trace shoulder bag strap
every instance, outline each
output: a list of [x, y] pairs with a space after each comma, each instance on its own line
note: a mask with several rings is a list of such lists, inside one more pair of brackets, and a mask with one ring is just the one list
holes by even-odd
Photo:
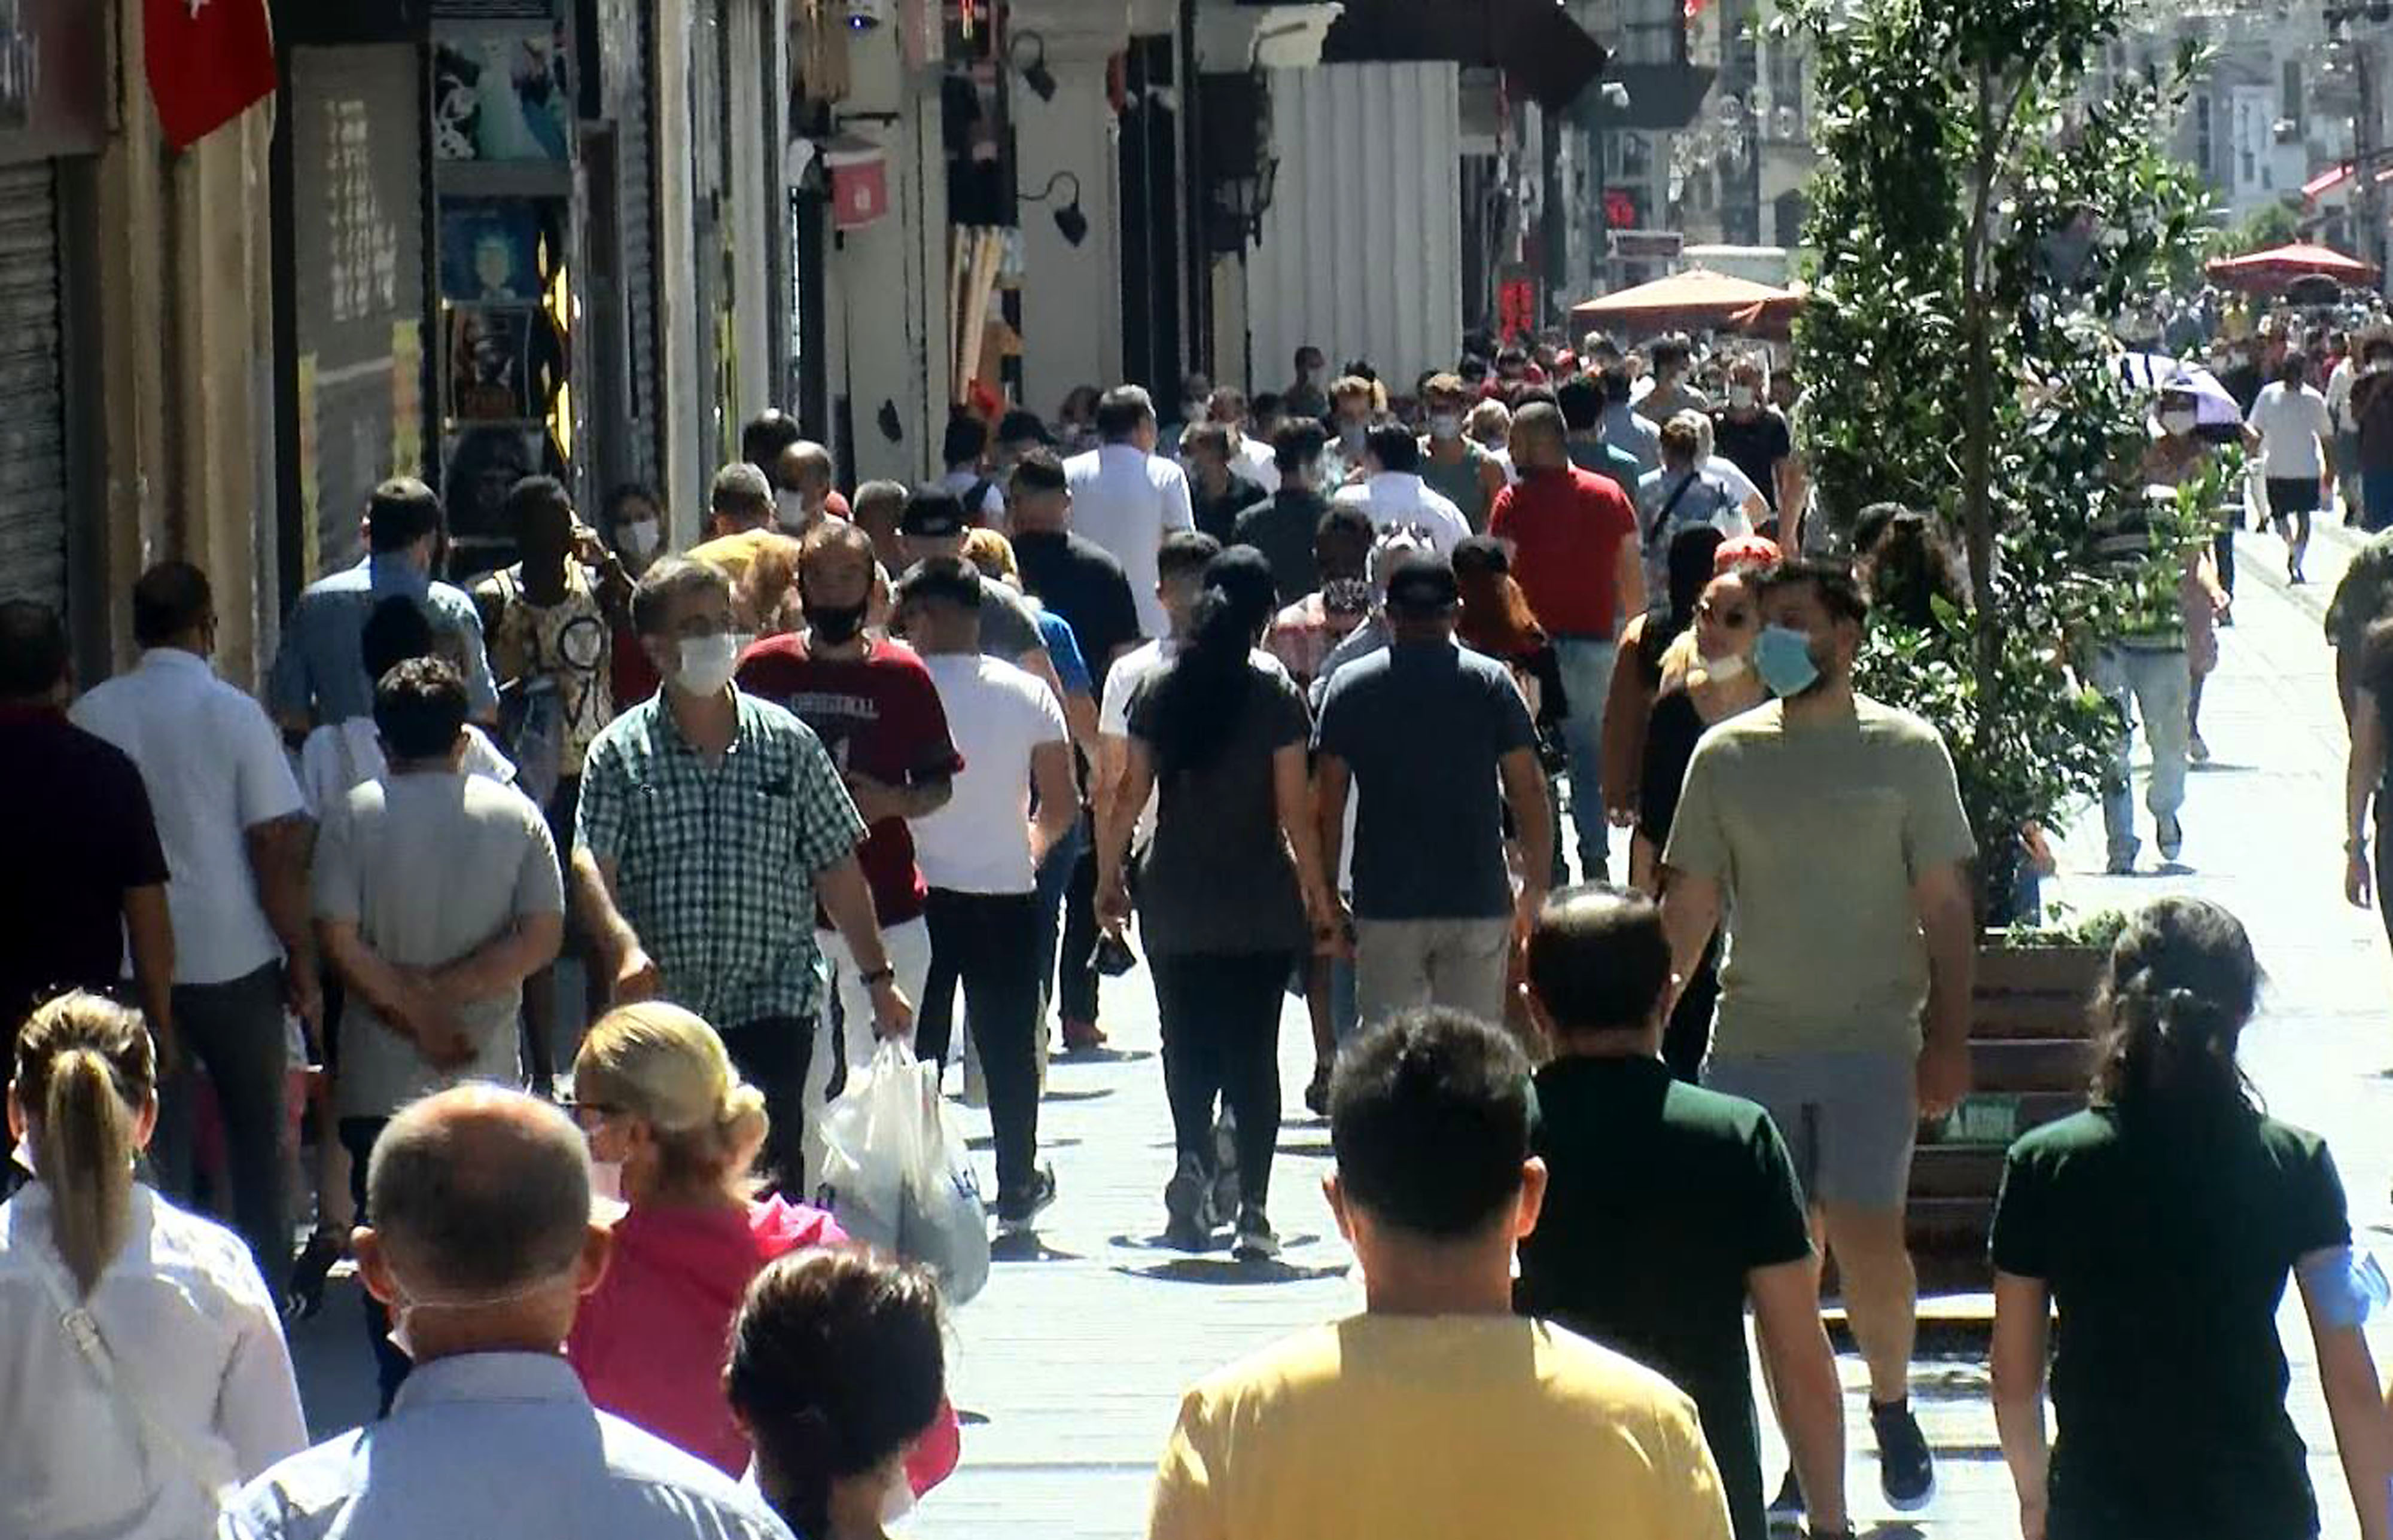
[[153, 1455], [162, 1449], [172, 1464], [195, 1483], [215, 1509], [222, 1509], [228, 1493], [236, 1485], [235, 1472], [220, 1468], [221, 1462], [205, 1458], [153, 1412], [146, 1398], [119, 1374], [116, 1360], [87, 1305], [77, 1301], [72, 1284], [61, 1264], [37, 1244], [25, 1248], [59, 1314], [60, 1330], [100, 1384], [134, 1418], [140, 1442]]
[[1650, 554], [1657, 542], [1672, 514], [1687, 492], [1700, 477], [1700, 472], [1691, 470], [1687, 476], [1664, 502], [1644, 538], [1643, 548]]

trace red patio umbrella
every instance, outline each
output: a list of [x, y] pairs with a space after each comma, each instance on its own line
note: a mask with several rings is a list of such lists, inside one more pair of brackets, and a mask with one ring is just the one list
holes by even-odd
[[2215, 259], [2206, 265], [2205, 273], [2216, 282], [2256, 291], [2271, 292], [2305, 276], [2321, 276], [2356, 286], [2372, 282], [2377, 271], [2373, 266], [2326, 247], [2297, 242], [2234, 257]]
[[1783, 289], [1708, 269], [1694, 268], [1576, 305], [1571, 311], [1573, 322], [1582, 326], [1606, 326], [1634, 332], [1652, 332], [1680, 328], [1709, 329], [1764, 329], [1783, 325], [1805, 301], [1800, 290]]

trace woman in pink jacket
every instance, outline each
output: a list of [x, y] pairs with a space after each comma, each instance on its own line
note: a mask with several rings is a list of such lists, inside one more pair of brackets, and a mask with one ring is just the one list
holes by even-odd
[[[748, 1174], [769, 1128], [762, 1094], [737, 1077], [719, 1037], [701, 1018], [678, 1007], [653, 1001], [615, 1010], [590, 1027], [575, 1062], [573, 1112], [587, 1135], [603, 1197], [615, 1186], [627, 1207], [614, 1223], [613, 1258], [599, 1287], [585, 1299], [565, 1350], [595, 1403], [737, 1477], [748, 1465], [750, 1445], [735, 1423], [723, 1388], [730, 1324], [749, 1284], [766, 1264], [790, 1251], [853, 1244], [825, 1211], [778, 1197], [755, 1200]], [[918, 1495], [952, 1472], [960, 1456], [960, 1433], [951, 1409], [945, 1406], [906, 1467]]]

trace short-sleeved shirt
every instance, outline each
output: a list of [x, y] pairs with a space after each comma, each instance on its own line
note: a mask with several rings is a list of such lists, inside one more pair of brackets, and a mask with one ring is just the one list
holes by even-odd
[[2393, 468], [2393, 372], [2363, 373], [2352, 387], [2348, 411], [2359, 437], [2360, 470], [2379, 473]]
[[1091, 541], [1065, 531], [1027, 531], [1013, 536], [1013, 547], [1027, 592], [1070, 624], [1094, 683], [1101, 687], [1117, 653], [1136, 644], [1144, 634], [1139, 609], [1122, 563]]
[[1676, 472], [1666, 469], [1649, 473], [1639, 480], [1636, 501], [1636, 517], [1649, 594], [1667, 590], [1667, 553], [1673, 538], [1681, 530], [1706, 526], [1718, 529], [1730, 539], [1751, 533], [1751, 526], [1736, 492], [1721, 480], [1703, 471]]
[[[311, 904], [317, 919], [356, 924], [364, 944], [386, 961], [404, 968], [435, 970], [484, 946], [522, 919], [563, 912], [559, 860], [542, 811], [512, 787], [463, 772], [419, 771], [387, 775], [348, 791], [338, 816], [326, 818], [315, 853]], [[360, 992], [345, 997], [336, 1097], [342, 1116], [386, 1117], [412, 1100], [470, 1077], [517, 1083], [520, 984], [455, 1011], [476, 1048], [472, 1062], [451, 1072], [439, 1069], [378, 1017]]]
[[769, 524], [713, 538], [691, 547], [687, 554], [687, 558], [714, 568], [735, 585], [740, 581], [759, 553], [777, 540], [790, 538]]
[[1241, 511], [1234, 527], [1231, 543], [1249, 546], [1262, 553], [1272, 571], [1277, 596], [1282, 605], [1291, 604], [1316, 588], [1319, 581], [1315, 544], [1320, 521], [1330, 506], [1328, 501], [1309, 489], [1282, 489]]
[[497, 678], [514, 684], [543, 681], [556, 691], [564, 731], [560, 775], [577, 777], [589, 744], [612, 718], [612, 627], [581, 563], [566, 562], [566, 593], [555, 605], [537, 605], [524, 592], [520, 564], [486, 576], [476, 585], [475, 595], [497, 619], [486, 640], [491, 666]]
[[[304, 742], [299, 758], [299, 783], [308, 813], [319, 819], [339, 814], [348, 790], [382, 776], [387, 767], [375, 724], [370, 717], [314, 727]], [[479, 727], [468, 723], [464, 729], [464, 745], [459, 768], [507, 785], [516, 781], [517, 767]]]
[[1363, 613], [1334, 613], [1328, 610], [1323, 594], [1317, 590], [1305, 594], [1278, 611], [1265, 635], [1265, 646], [1301, 686], [1309, 686], [1322, 671], [1333, 648], [1366, 620]]
[[62, 711], [0, 705], [0, 806], [8, 810], [10, 824], [5, 842], [11, 879], [0, 883], [0, 1051], [7, 1051], [27, 1011], [55, 985], [106, 989], [119, 979], [124, 954], [123, 907], [125, 891], [166, 883], [168, 869], [140, 772], [123, 750], [72, 724]]
[[161, 646], [145, 652], [136, 669], [92, 688], [71, 710], [73, 722], [117, 746], [139, 767], [170, 875], [167, 893], [176, 942], [175, 982], [189, 985], [242, 979], [281, 958], [281, 946], [261, 906], [245, 835], [250, 829], [304, 813], [304, 804], [278, 731], [254, 698], [216, 675], [207, 660], [190, 651]]
[[1916, 717], [1856, 695], [1852, 715], [1824, 723], [1788, 724], [1781, 700], [1730, 718], [1705, 734], [1693, 757], [1663, 858], [1669, 868], [1721, 884], [1727, 939], [1712, 1052], [1732, 1060], [1841, 1051], [1916, 1052], [1929, 982], [1928, 955], [1911, 890], [1923, 872], [1968, 858], [1976, 850], [1949, 755], [1936, 730]]
[[947, 654], [925, 658], [961, 761], [948, 803], [912, 824], [918, 861], [929, 887], [966, 894], [1027, 894], [1036, 886], [1029, 837], [1033, 753], [1041, 746], [1069, 740], [1060, 704], [1044, 683], [1013, 666], [985, 656]]
[[662, 695], [624, 713], [595, 740], [584, 766], [576, 843], [616, 867], [615, 902], [662, 973], [664, 997], [726, 1028], [773, 1017], [810, 1017], [823, 998], [815, 939], [815, 877], [855, 853], [868, 831], [819, 737], [789, 711], [742, 692], [737, 696], [738, 724], [730, 749], [711, 762], [684, 737]]
[[[1160, 542], [1169, 530], [1194, 529], [1194, 512], [1187, 478], [1180, 467], [1162, 456], [1150, 455], [1129, 443], [1110, 443], [1066, 461], [1065, 468], [1073, 502], [1071, 519], [1076, 531], [1114, 556], [1129, 579], [1142, 634], [1163, 635], [1170, 623], [1154, 592], [1157, 581]], [[1065, 607], [1034, 581], [1030, 588], [1060, 609]], [[1079, 615], [1065, 611], [1080, 630]]]
[[1647, 1540], [1726, 1540], [1731, 1531], [1715, 1468], [1689, 1398], [1656, 1374], [1552, 1324], [1501, 1315], [1366, 1313], [1303, 1332], [1202, 1379], [1187, 1392], [1156, 1477], [1148, 1540], [1314, 1540], [1323, 1536], [1547, 1536], [1601, 1534]]
[[[741, 690], [789, 711], [812, 729], [837, 767], [901, 789], [952, 777], [961, 766], [936, 689], [918, 656], [898, 642], [869, 641], [863, 659], [825, 659], [810, 654], [800, 635], [780, 635], [756, 643], [741, 658], [737, 681]], [[884, 927], [913, 920], [923, 912], [924, 885], [916, 863], [911, 830], [904, 817], [891, 816], [874, 822], [857, 855]]]
[[2264, 387], [2247, 414], [2246, 424], [2260, 435], [2265, 475], [2270, 478], [2316, 480], [2324, 471], [2321, 445], [2332, 440], [2334, 431], [2323, 396], [2307, 385], [2276, 381]]
[[2194, 1534], [2236, 1540], [2317, 1534], [2319, 1520], [2302, 1442], [2285, 1408], [2289, 1373], [2276, 1325], [2290, 1270], [2307, 1253], [2351, 1244], [2344, 1192], [2324, 1143], [2314, 1135], [2262, 1116], [2235, 1115], [2188, 1123], [2161, 1113], [2098, 1108], [2032, 1131], [2011, 1148], [1993, 1227], [1991, 1256], [1997, 1271], [2047, 1282], [2059, 1308], [2051, 1387], [2057, 1427], [2049, 1471], [2050, 1540], [2142, 1540]]
[[980, 614], [980, 649], [984, 655], [1020, 667], [1033, 655], [1043, 651], [1046, 645], [1033, 607], [1021, 594], [1000, 581], [983, 575]]
[[1537, 1229], [1522, 1241], [1515, 1302], [1521, 1312], [1554, 1320], [1655, 1370], [1693, 1396], [1723, 1481], [1739, 1540], [1760, 1540], [1766, 1530], [1759, 1439], [1745, 1329], [1748, 1273], [1805, 1259], [1811, 1253], [1804, 1200], [1783, 1140], [1762, 1107], [1676, 1080], [1659, 1058], [1565, 1056], [1537, 1072], [1536, 1152], [1548, 1165], [1549, 1185]]
[[1226, 545], [1234, 542], [1236, 521], [1244, 511], [1267, 498], [1266, 489], [1233, 469], [1220, 494], [1208, 494], [1192, 476], [1191, 482], [1191, 504], [1196, 528]]
[[433, 626], [435, 653], [457, 668], [466, 685], [470, 716], [486, 720], [498, 711], [497, 691], [487, 657], [479, 615], [470, 596], [450, 583], [429, 581], [398, 555], [371, 555], [348, 569], [323, 578], [303, 592], [285, 622], [281, 641], [268, 678], [268, 701], [280, 716], [310, 715], [318, 724], [371, 715], [374, 681], [367, 676], [362, 657], [362, 629], [373, 609], [385, 599], [403, 595], [415, 599]]
[[1066, 696], [1095, 696], [1094, 682], [1070, 623], [1060, 615], [1034, 602], [1033, 608], [1038, 630]]
[[1519, 689], [1503, 663], [1444, 642], [1402, 642], [1339, 670], [1329, 680], [1316, 727], [1315, 748], [1339, 758], [1351, 771], [1358, 810], [1353, 843], [1354, 914], [1362, 920], [1498, 919], [1511, 912], [1512, 895], [1504, 856], [1499, 762], [1508, 753], [1536, 745], [1535, 727]]
[[2331, 646], [2347, 652], [2347, 663], [2356, 666], [2366, 629], [2377, 620], [2393, 615], [2393, 529], [2374, 534], [2351, 556], [2324, 618], [2325, 633]]
[[1773, 510], [1777, 508], [1776, 467], [1793, 452], [1792, 434], [1785, 417], [1775, 406], [1762, 405], [1748, 418], [1725, 410], [1714, 415], [1715, 442], [1719, 454], [1733, 463], [1748, 478]]
[[[1152, 956], [1290, 953], [1306, 944], [1307, 930], [1298, 879], [1278, 819], [1273, 759], [1281, 749], [1305, 747], [1312, 724], [1303, 701], [1275, 659], [1249, 660], [1249, 685], [1235, 721], [1222, 725], [1223, 740], [1204, 764], [1167, 774], [1157, 760], [1156, 826], [1143, 855], [1136, 892], [1143, 944]], [[1177, 659], [1149, 676], [1128, 709], [1129, 736], [1154, 750], [1160, 729], [1162, 689]]]
[[1496, 497], [1487, 532], [1514, 545], [1512, 571], [1540, 624], [1550, 634], [1563, 637], [1610, 639], [1617, 629], [1618, 566], [1623, 542], [1637, 530], [1637, 520], [1628, 499], [1607, 479], [1575, 466], [1532, 470]]

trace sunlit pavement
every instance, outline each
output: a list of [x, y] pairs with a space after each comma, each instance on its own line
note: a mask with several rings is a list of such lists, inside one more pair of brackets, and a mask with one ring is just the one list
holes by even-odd
[[[986, 1293], [954, 1316], [953, 1398], [967, 1418], [963, 1468], [907, 1522], [921, 1536], [1127, 1536], [1142, 1533], [1150, 1473], [1185, 1382], [1288, 1331], [1360, 1308], [1359, 1286], [1318, 1187], [1328, 1164], [1327, 1128], [1301, 1109], [1313, 1056], [1300, 1002], [1289, 1000], [1283, 1044], [1285, 1122], [1270, 1210], [1287, 1246], [1279, 1264], [1243, 1268], [1222, 1250], [1193, 1259], [1159, 1246], [1171, 1141], [1158, 1064], [1153, 997], [1142, 973], [1106, 983], [1103, 1021], [1114, 1046], [1101, 1060], [1056, 1060], [1041, 1116], [1041, 1146], [1062, 1186], [1033, 1248], [1005, 1248]], [[2046, 892], [2082, 913], [2180, 892], [2216, 898], [2245, 920], [2271, 975], [2263, 1020], [2245, 1040], [2245, 1062], [2275, 1115], [2327, 1135], [2350, 1194], [2355, 1228], [2393, 1254], [2393, 1037], [2385, 938], [2374, 915], [2348, 909], [2340, 895], [2343, 736], [2318, 619], [2351, 542], [2329, 530], [2313, 544], [2308, 588], [2287, 589], [2277, 541], [2245, 535], [2236, 618], [2202, 716], [2215, 761], [2190, 778], [2182, 865], [2157, 872], [2148, 829], [2142, 875], [2104, 878], [2100, 821], [2088, 810], [2061, 842], [2062, 878]], [[1841, 1359], [1850, 1400], [1852, 1506], [1864, 1534], [1994, 1537], [2018, 1533], [1978, 1353], [1965, 1351], [1916, 1365], [1914, 1400], [1940, 1457], [1940, 1495], [1926, 1512], [1895, 1521], [1879, 1495], [1858, 1359]], [[295, 1334], [312, 1425], [324, 1433], [371, 1413], [371, 1376], [352, 1285], [341, 1283], [324, 1314]], [[2332, 1450], [2299, 1305], [2289, 1297], [2282, 1329], [2295, 1364], [2294, 1398], [2330, 1537], [2359, 1533]], [[1785, 1459], [1765, 1416], [1765, 1468], [1773, 1486]], [[2373, 1332], [2381, 1367], [2393, 1367], [2393, 1330]], [[986, 1118], [964, 1114], [986, 1159]]]

